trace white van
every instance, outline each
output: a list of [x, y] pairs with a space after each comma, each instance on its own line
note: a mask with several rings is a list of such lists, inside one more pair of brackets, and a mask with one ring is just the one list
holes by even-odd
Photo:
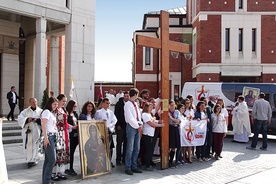
[[[182, 96], [184, 99], [188, 95], [194, 95], [194, 104], [196, 105], [201, 97], [204, 96], [209, 100], [209, 96], [213, 96], [218, 99], [220, 98], [224, 100], [225, 106], [231, 112], [230, 106], [235, 104], [236, 100], [239, 95], [243, 95], [244, 96], [250, 111], [253, 106], [255, 99], [256, 101], [260, 92], [265, 92], [265, 98], [270, 104], [272, 108], [272, 119], [271, 123], [268, 127], [268, 133], [276, 135], [276, 110], [275, 106], [276, 102], [276, 84], [272, 83], [235, 83], [213, 82], [185, 82], [182, 92]], [[229, 116], [229, 123], [231, 123], [231, 116]]]

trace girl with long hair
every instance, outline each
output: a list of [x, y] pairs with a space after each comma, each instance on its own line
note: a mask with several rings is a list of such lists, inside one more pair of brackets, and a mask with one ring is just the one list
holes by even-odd
[[43, 143], [43, 147], [45, 155], [45, 157], [42, 172], [42, 183], [44, 184], [48, 184], [52, 182], [50, 182], [52, 170], [55, 164], [56, 160], [56, 152], [55, 147], [57, 132], [56, 119], [55, 115], [55, 111], [58, 105], [58, 101], [55, 97], [50, 97], [46, 103], [41, 115], [42, 121], [42, 132], [44, 140]]
[[222, 151], [223, 139], [226, 135], [227, 131], [226, 119], [225, 118], [221, 112], [221, 107], [218, 103], [214, 108], [214, 114], [213, 112], [211, 116], [212, 120], [212, 124], [213, 130], [212, 128], [213, 134], [213, 146], [212, 146], [215, 153], [215, 159], [218, 160], [220, 155]]
[[76, 101], [74, 100], [70, 100], [67, 105], [66, 108], [68, 115], [67, 117], [69, 126], [70, 126], [69, 130], [70, 148], [70, 168], [65, 170], [65, 173], [69, 175], [77, 175], [73, 168], [74, 156], [75, 151], [78, 144], [79, 144], [78, 139], [78, 130], [77, 132], [78, 124], [78, 115], [76, 111], [77, 105]]
[[96, 112], [96, 108], [94, 103], [92, 101], [88, 101], [83, 105], [81, 113], [79, 117], [79, 120], [89, 120], [94, 119], [94, 116]]
[[[208, 116], [205, 110], [205, 102], [201, 101], [199, 101], [197, 105], [197, 112], [196, 110], [194, 119], [201, 120], [206, 120], [208, 124], [209, 120], [210, 121]], [[196, 153], [197, 159], [199, 162], [208, 161], [210, 160], [207, 158], [206, 157], [206, 147], [207, 141], [205, 138], [204, 144], [201, 146], [196, 146]], [[206, 134], [207, 132], [207, 124], [206, 126]]]
[[146, 170], [151, 171], [155, 170], [151, 165], [152, 158], [153, 154], [154, 142], [154, 136], [155, 128], [158, 127], [164, 127], [164, 123], [163, 125], [162, 121], [156, 120], [156, 119], [151, 113], [153, 109], [153, 104], [149, 103], [150, 102], [145, 102], [142, 114], [143, 126], [143, 134], [141, 140], [141, 144], [143, 148], [141, 155], [141, 158], [146, 167]]
[[57, 133], [56, 153], [56, 163], [53, 169], [52, 178], [52, 180], [58, 181], [61, 180], [65, 180], [68, 178], [61, 174], [65, 172], [65, 167], [69, 162], [69, 158], [70, 156], [69, 151], [69, 147], [68, 143], [69, 139], [68, 132], [69, 126], [67, 120], [67, 113], [65, 109], [65, 105], [67, 101], [67, 97], [63, 94], [61, 94], [57, 96], [58, 102], [58, 106], [56, 110], [56, 118], [58, 134]]

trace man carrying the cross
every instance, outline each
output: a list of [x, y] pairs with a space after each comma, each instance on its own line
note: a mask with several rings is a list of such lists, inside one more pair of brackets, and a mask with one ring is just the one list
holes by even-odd
[[38, 158], [38, 152], [40, 140], [41, 128], [41, 121], [40, 117], [42, 110], [42, 109], [37, 106], [37, 102], [36, 98], [30, 98], [29, 101], [30, 106], [21, 112], [19, 116], [18, 117], [18, 122], [21, 127], [22, 127], [23, 147], [24, 152], [26, 156], [26, 160], [28, 164], [28, 167], [31, 167], [37, 164]]
[[130, 98], [128, 102], [126, 102], [124, 108], [124, 112], [125, 120], [127, 124], [126, 127], [127, 143], [125, 161], [125, 173], [129, 175], [133, 175], [133, 173], [142, 173], [142, 171], [137, 168], [137, 160], [140, 148], [140, 132], [141, 132], [143, 128], [143, 124], [141, 120], [141, 116], [138, 105], [135, 101], [135, 100], [138, 96], [139, 91], [135, 88], [131, 88], [133, 89], [130, 89], [129, 94]]

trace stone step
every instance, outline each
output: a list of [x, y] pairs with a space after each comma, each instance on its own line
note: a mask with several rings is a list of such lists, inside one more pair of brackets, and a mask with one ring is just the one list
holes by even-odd
[[3, 144], [9, 144], [18, 143], [22, 143], [23, 142], [22, 137], [23, 136], [9, 136], [7, 137], [2, 137]]
[[3, 130], [2, 133], [2, 137], [15, 136], [21, 136], [21, 129], [9, 129], [7, 130]]
[[3, 121], [2, 128], [3, 131], [8, 130], [21, 130], [22, 129], [17, 122], [18, 121]]
[[8, 144], [21, 143], [23, 142], [22, 138], [21, 133], [22, 128], [19, 125], [17, 121], [8, 121], [4, 119], [2, 125], [2, 140], [3, 144]]

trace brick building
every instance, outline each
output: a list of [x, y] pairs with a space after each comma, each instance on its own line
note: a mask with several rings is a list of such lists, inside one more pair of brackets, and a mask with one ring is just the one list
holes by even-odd
[[275, 15], [276, 6], [274, 1], [264, 0], [259, 1], [247, 0], [215, 1], [197, 1], [187, 0], [187, 23], [192, 23], [193, 27], [193, 53], [195, 53], [193, 57], [193, 72], [192, 77], [199, 81], [210, 81], [214, 82], [218, 81], [229, 82], [273, 82], [276, 76], [275, 73], [276, 66], [274, 64], [276, 60], [275, 53], [275, 42], [273, 41], [276, 37], [273, 31], [276, 28]]
[[[186, 0], [186, 8], [181, 8], [169, 10], [170, 16], [169, 20], [170, 40], [186, 40], [191, 44], [190, 49], [193, 55], [191, 60], [186, 60], [185, 57], [175, 59], [170, 55], [170, 84], [171, 98], [181, 94], [181, 89], [186, 81], [208, 82], [273, 82], [276, 78], [276, 67], [275, 44], [276, 35], [275, 31], [276, 25], [275, 16], [276, 6], [276, 2], [272, 0], [262, 0], [258, 1], [252, 0], [226, 0], [222, 1], [210, 0]], [[135, 46], [134, 51], [134, 62], [135, 76], [134, 83], [137, 88], [149, 88], [154, 95], [159, 89], [159, 81], [160, 77], [159, 70], [159, 54], [158, 50], [139, 46]], [[136, 34], [140, 34], [153, 37], [158, 37], [159, 17], [159, 12], [152, 12], [144, 15], [143, 29], [135, 31], [134, 38]]]

